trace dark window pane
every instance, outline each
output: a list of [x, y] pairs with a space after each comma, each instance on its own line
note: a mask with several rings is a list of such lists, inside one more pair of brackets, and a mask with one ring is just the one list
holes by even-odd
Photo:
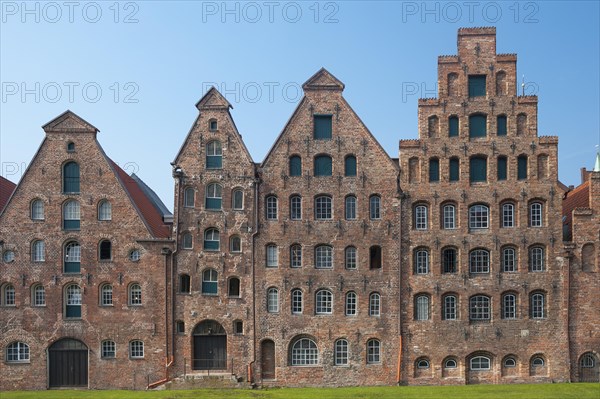
[[290, 176], [301, 176], [302, 171], [301, 164], [301, 158], [298, 156], [293, 156], [290, 158], [289, 167], [289, 172]]
[[507, 135], [507, 120], [506, 116], [498, 116], [497, 119], [497, 135], [499, 136], [503, 136]]
[[518, 178], [519, 180], [523, 180], [527, 179], [527, 157], [525, 156], [519, 156], [518, 159]]
[[451, 158], [449, 164], [449, 180], [452, 181], [458, 181], [460, 177], [459, 174], [459, 160], [455, 158]]
[[356, 176], [357, 172], [357, 168], [356, 159], [354, 156], [347, 156], [345, 160], [345, 176]]
[[469, 77], [468, 81], [469, 89], [469, 97], [486, 96], [486, 75], [473, 75]]
[[332, 135], [332, 119], [331, 115], [314, 115], [314, 139], [331, 139]]
[[485, 115], [473, 115], [469, 117], [469, 138], [480, 137], [485, 137], [487, 134], [487, 126], [486, 128], [487, 119]]
[[485, 182], [487, 179], [487, 163], [485, 158], [472, 158], [470, 161], [470, 182]]
[[63, 177], [64, 179], [63, 186], [64, 192], [69, 193], [76, 193], [80, 192], [80, 174], [79, 165], [74, 162], [70, 162], [64, 165]]
[[458, 117], [454, 116], [453, 116], [449, 118], [449, 137], [455, 137], [459, 135], [459, 121]]
[[316, 156], [314, 163], [314, 176], [332, 176], [332, 161], [331, 157], [323, 155], [324, 156]]
[[439, 181], [439, 160], [437, 159], [431, 159], [429, 163], [429, 181], [431, 182], [435, 182]]
[[506, 157], [499, 157], [498, 159], [497, 168], [498, 168], [497, 172], [497, 176], [498, 180], [506, 180], [507, 178], [507, 161]]

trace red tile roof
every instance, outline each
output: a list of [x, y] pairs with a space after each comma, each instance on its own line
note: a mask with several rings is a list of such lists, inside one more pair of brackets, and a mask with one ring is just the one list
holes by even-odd
[[140, 214], [153, 236], [157, 238], [170, 238], [170, 225], [163, 223], [163, 216], [156, 208], [148, 197], [144, 193], [132, 177], [131, 177], [117, 165], [114, 161], [110, 160], [112, 166], [116, 172], [118, 177], [121, 181], [138, 210]]
[[8, 201], [13, 192], [17, 185], [1, 176], [0, 177], [0, 213], [1, 213]]
[[572, 235], [572, 211], [577, 208], [587, 208], [590, 206], [589, 199], [589, 181], [587, 181], [580, 185], [571, 191], [567, 193], [563, 201], [563, 215], [564, 219], [563, 226], [564, 224]]

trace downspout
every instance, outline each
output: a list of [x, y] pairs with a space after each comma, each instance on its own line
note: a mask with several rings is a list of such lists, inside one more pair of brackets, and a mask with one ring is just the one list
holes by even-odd
[[567, 360], [569, 376], [569, 382], [571, 382], [572, 371], [571, 354], [571, 348], [572, 344], [571, 337], [570, 325], [571, 319], [570, 296], [570, 277], [572, 264], [572, 260], [574, 256], [573, 252], [571, 252], [571, 249], [568, 249], [566, 254], [567, 262], [567, 269], [565, 282], [566, 288], [566, 304], [567, 314], [566, 321], [567, 343], [568, 341], [567, 350]]
[[399, 309], [398, 307], [399, 317], [398, 321], [399, 335], [398, 360], [396, 380], [398, 385], [400, 385], [402, 377], [401, 371], [402, 365], [402, 313], [402, 285], [403, 281], [402, 276], [402, 257], [403, 253], [402, 248], [403, 233], [402, 226], [402, 220], [404, 201], [405, 196], [400, 187], [400, 171], [397, 178], [397, 190], [400, 203], [398, 216], [399, 232], [399, 246], [398, 248], [399, 252], [398, 285], [398, 293]]
[[258, 202], [260, 179], [255, 177], [254, 184], [254, 231], [252, 235], [252, 290], [253, 300], [252, 304], [253, 320], [253, 356], [252, 360], [248, 366], [248, 383], [254, 384], [253, 366], [256, 361], [257, 353], [256, 316], [256, 286], [255, 263], [255, 257], [256, 237], [258, 234], [258, 208], [259, 200]]

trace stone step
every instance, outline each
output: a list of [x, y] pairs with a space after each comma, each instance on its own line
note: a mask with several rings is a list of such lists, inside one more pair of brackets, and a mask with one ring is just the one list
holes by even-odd
[[209, 376], [208, 373], [196, 373], [185, 374], [187, 376], [179, 376], [161, 386], [156, 388], [158, 390], [185, 389], [208, 388], [248, 388], [247, 384], [240, 378], [229, 373], [223, 373], [211, 372]]

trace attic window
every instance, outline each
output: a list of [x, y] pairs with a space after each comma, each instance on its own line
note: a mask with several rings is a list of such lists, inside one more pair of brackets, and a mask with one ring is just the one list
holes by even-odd
[[209, 130], [212, 131], [217, 131], [218, 129], [218, 125], [216, 120], [215, 119], [211, 119], [210, 121], [209, 119]]
[[67, 145], [67, 152], [74, 152], [75, 150], [75, 144], [73, 142], [69, 142]]

